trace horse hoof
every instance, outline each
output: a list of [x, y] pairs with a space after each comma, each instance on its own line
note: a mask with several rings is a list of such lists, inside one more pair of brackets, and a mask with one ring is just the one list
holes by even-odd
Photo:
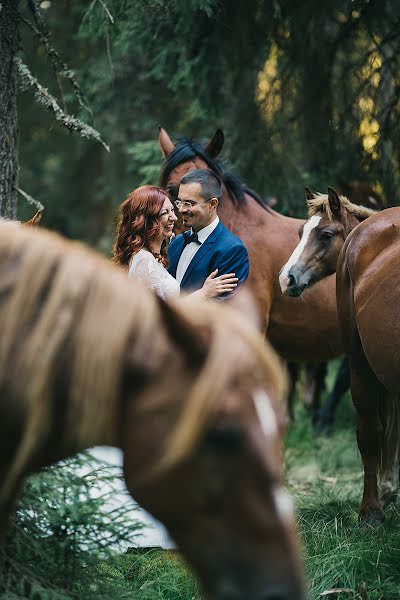
[[379, 497], [383, 507], [387, 507], [389, 504], [393, 503], [397, 500], [398, 494], [398, 489], [393, 487], [394, 486], [386, 485], [388, 486], [383, 485], [380, 489], [380, 493]]
[[366, 509], [362, 509], [359, 516], [360, 524], [366, 527], [372, 528], [376, 528], [384, 522], [385, 518], [384, 514], [382, 510], [377, 508], [370, 508]]

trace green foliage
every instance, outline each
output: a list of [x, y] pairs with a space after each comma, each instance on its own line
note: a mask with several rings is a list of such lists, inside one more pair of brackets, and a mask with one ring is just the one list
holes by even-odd
[[142, 550], [138, 549], [124, 557], [122, 563], [123, 572], [128, 588], [135, 592], [135, 596], [141, 600], [195, 600], [200, 599], [199, 589], [193, 577], [180, 558], [176, 553], [157, 550]]
[[[295, 499], [300, 533], [303, 546], [309, 599], [315, 599], [324, 591], [336, 588], [352, 590], [349, 594], [343, 593], [337, 597], [359, 600], [360, 588], [365, 591], [363, 597], [372, 600], [383, 598], [390, 600], [399, 599], [400, 587], [398, 567], [400, 556], [400, 515], [398, 506], [393, 506], [386, 510], [386, 522], [375, 530], [358, 523], [358, 513], [362, 492], [362, 467], [355, 440], [355, 414], [348, 393], [339, 408], [337, 420], [331, 437], [319, 437], [313, 432], [307, 412], [299, 403], [296, 410], [296, 420], [289, 430], [286, 442], [286, 477], [289, 489]], [[334, 372], [331, 368], [330, 379]]]
[[[157, 183], [162, 158], [155, 145], [160, 123], [176, 138], [181, 134], [207, 140], [218, 126], [224, 129], [226, 136], [225, 154], [240, 177], [261, 195], [278, 197], [278, 211], [294, 215], [304, 216], [304, 184], [320, 191], [343, 180], [362, 179], [384, 191], [390, 204], [397, 204], [400, 173], [398, 166], [398, 85], [396, 70], [400, 56], [395, 51], [397, 18], [390, 2], [355, 2], [344, 0], [300, 5], [292, 0], [263, 1], [219, 0], [154, 0], [144, 3], [139, 0], [80, 0], [62, 8], [54, 1], [43, 13], [59, 55], [74, 71], [73, 77], [53, 76], [43, 46], [27, 27], [22, 27], [22, 61], [67, 111], [83, 120], [92, 119], [75, 93], [77, 84], [85, 94], [95, 119], [92, 124], [111, 148], [110, 156], [102, 148], [67, 135], [34, 105], [28, 93], [20, 99], [21, 131], [21, 188], [45, 204], [44, 224], [103, 248], [111, 245], [115, 209], [128, 192], [144, 181]], [[30, 208], [21, 203], [21, 217], [28, 217]], [[30, 19], [29, 11], [23, 7], [23, 16]]]
[[99, 464], [89, 455], [81, 455], [29, 478], [26, 483], [8, 536], [4, 554], [6, 568], [0, 584], [0, 599], [5, 600], [31, 598], [35, 600], [61, 600], [78, 597], [83, 600], [108, 598], [115, 586], [111, 574], [112, 569], [118, 567], [119, 553], [128, 543], [132, 544], [141, 525], [127, 515], [129, 505], [116, 506], [112, 501], [116, 476], [115, 472]]

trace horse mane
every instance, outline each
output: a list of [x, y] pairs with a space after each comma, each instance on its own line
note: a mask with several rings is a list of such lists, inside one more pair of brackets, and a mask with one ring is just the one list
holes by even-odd
[[[35, 457], [55, 433], [55, 424], [61, 425], [62, 447], [70, 453], [98, 444], [113, 445], [118, 440], [127, 357], [136, 357], [136, 366], [144, 388], [136, 390], [137, 400], [147, 398], [149, 406], [168, 406], [178, 411], [177, 424], [165, 450], [162, 466], [171, 466], [185, 456], [197, 441], [207, 422], [217, 411], [227, 389], [240, 381], [240, 375], [249, 378], [249, 360], [253, 361], [250, 371], [256, 380], [283, 395], [284, 380], [276, 357], [263, 341], [232, 315], [229, 308], [206, 303], [183, 311], [182, 303], [194, 302], [188, 297], [171, 304], [164, 303], [139, 283], [128, 279], [125, 272], [79, 244], [66, 241], [56, 234], [22, 227], [10, 222], [0, 222], [0, 320], [2, 324], [0, 339], [0, 396], [8, 407], [7, 417], [24, 425], [17, 450], [1, 491], [1, 497], [10, 494]], [[209, 340], [205, 346], [204, 359], [193, 365], [193, 347], [200, 344], [206, 329]], [[171, 350], [177, 350], [177, 362], [171, 360]], [[182, 329], [186, 329], [189, 335], [182, 337]]]
[[[308, 212], [308, 216], [309, 218], [320, 212], [325, 212], [331, 221], [333, 217], [329, 202], [328, 195], [326, 194], [316, 194], [314, 198], [307, 200]], [[338, 195], [341, 203], [341, 204], [346, 210], [354, 215], [358, 220], [364, 220], [377, 212], [364, 206], [354, 204], [345, 196]]]
[[165, 189], [169, 177], [172, 171], [179, 165], [196, 157], [200, 158], [208, 165], [210, 169], [220, 177], [224, 184], [235, 205], [239, 207], [243, 205], [246, 201], [245, 196], [246, 193], [255, 199], [255, 201], [268, 211], [268, 207], [265, 201], [253, 190], [241, 182], [239, 178], [230, 171], [225, 170], [222, 160], [213, 158], [205, 151], [204, 147], [200, 142], [186, 138], [180, 138], [176, 144], [173, 151], [167, 156], [163, 164], [159, 184]]

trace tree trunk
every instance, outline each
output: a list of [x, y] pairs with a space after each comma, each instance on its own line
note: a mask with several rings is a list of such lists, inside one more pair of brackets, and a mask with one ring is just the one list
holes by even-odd
[[1, 0], [0, 5], [0, 216], [15, 218], [16, 214], [17, 202], [18, 155], [18, 135], [17, 112], [16, 81], [16, 73], [14, 58], [18, 48], [18, 25], [19, 17], [18, 8], [19, 0]]
[[334, 31], [329, 15], [324, 13], [324, 4], [322, 10], [314, 12], [313, 17], [301, 28], [296, 36], [297, 42], [297, 55], [300, 59], [299, 69], [301, 81], [300, 88], [301, 92], [300, 103], [302, 110], [302, 135], [304, 154], [304, 167], [308, 172], [316, 174], [325, 174], [326, 166], [332, 163], [334, 147], [332, 143], [332, 69], [335, 55], [334, 50]]

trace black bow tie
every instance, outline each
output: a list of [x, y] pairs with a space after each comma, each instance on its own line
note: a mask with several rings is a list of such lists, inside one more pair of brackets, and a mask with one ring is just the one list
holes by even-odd
[[190, 233], [189, 231], [183, 233], [184, 241], [184, 246], [192, 242], [194, 242], [200, 245], [203, 244], [199, 241], [198, 237], [198, 234], [195, 232]]

